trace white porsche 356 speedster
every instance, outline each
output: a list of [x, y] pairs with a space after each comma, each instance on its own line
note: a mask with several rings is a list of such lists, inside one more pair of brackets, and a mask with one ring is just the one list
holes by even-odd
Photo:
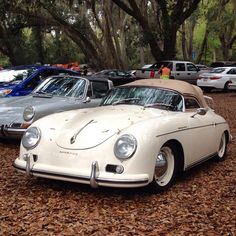
[[101, 186], [120, 187], [138, 187], [150, 184], [155, 189], [159, 191], [167, 189], [173, 182], [178, 172], [186, 170], [208, 159], [213, 157], [217, 160], [223, 160], [226, 155], [227, 144], [231, 140], [231, 136], [228, 125], [225, 119], [215, 113], [208, 105], [200, 88], [182, 81], [170, 80], [147, 79], [137, 81], [115, 88], [109, 92], [102, 102], [100, 107], [76, 110], [50, 115], [35, 122], [26, 130], [21, 142], [20, 155], [14, 162], [14, 167], [30, 176], [35, 176], [89, 184], [93, 187]]

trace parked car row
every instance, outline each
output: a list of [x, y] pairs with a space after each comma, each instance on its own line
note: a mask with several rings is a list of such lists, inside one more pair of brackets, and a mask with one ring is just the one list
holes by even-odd
[[[220, 161], [225, 160], [228, 144], [232, 139], [227, 121], [220, 116], [208, 105], [207, 100], [198, 86], [178, 80], [139, 79], [117, 70], [105, 70], [92, 76], [81, 77], [69, 70], [51, 67], [32, 67], [24, 68], [20, 67], [14, 70], [20, 70], [21, 78], [17, 80], [18, 74], [14, 74], [9, 81], [2, 81], [3, 86], [11, 86], [11, 91], [3, 96], [0, 100], [0, 138], [16, 138], [21, 139], [20, 155], [14, 162], [14, 167], [29, 176], [35, 176], [87, 184], [95, 188], [99, 186], [120, 187], [139, 187], [149, 185], [157, 191], [167, 190], [174, 182], [176, 175], [210, 158]], [[35, 86], [27, 90], [26, 84], [36, 81]], [[233, 68], [224, 70], [228, 76], [232, 74]], [[25, 92], [20, 93], [19, 84]], [[42, 77], [42, 82], [37, 80]], [[213, 72], [210, 76], [216, 76]], [[34, 89], [30, 94], [30, 90]]]

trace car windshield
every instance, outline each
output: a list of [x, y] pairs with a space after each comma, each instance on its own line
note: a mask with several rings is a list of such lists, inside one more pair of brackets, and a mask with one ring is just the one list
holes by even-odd
[[81, 79], [74, 77], [52, 77], [47, 79], [34, 90], [33, 93], [38, 95], [43, 94], [59, 96], [76, 97], [82, 99], [85, 95], [86, 81], [85, 79]]
[[0, 82], [3, 83], [19, 83], [30, 76], [33, 72], [34, 74], [35, 69], [31, 68], [32, 69], [15, 70], [4, 70], [0, 72]]
[[103, 70], [98, 72], [97, 72], [93, 74], [95, 76], [107, 74], [109, 71], [110, 70]]
[[102, 106], [109, 105], [129, 104], [132, 105], [139, 105], [147, 108], [148, 107], [158, 108], [167, 110], [178, 111], [183, 111], [183, 99], [181, 95], [175, 91], [159, 88], [132, 86], [126, 87], [121, 87], [113, 89], [109, 93], [104, 99], [101, 104]]
[[223, 73], [225, 70], [225, 68], [215, 68], [211, 70], [210, 73]]

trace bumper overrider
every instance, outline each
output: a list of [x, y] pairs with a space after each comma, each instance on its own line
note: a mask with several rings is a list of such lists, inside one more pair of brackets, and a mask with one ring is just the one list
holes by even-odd
[[16, 159], [13, 164], [14, 168], [21, 172], [25, 172], [27, 176], [35, 176], [66, 181], [88, 184], [93, 188], [97, 188], [98, 186], [119, 187], [141, 187], [146, 185], [150, 182], [148, 174], [138, 174], [132, 175], [108, 173], [99, 171], [99, 166], [98, 161], [91, 162], [91, 166], [90, 173], [87, 175], [79, 173], [79, 169], [76, 175], [75, 171], [70, 168], [54, 168], [53, 166], [49, 166], [44, 164], [37, 164], [37, 159], [33, 154], [28, 154], [24, 156], [24, 160]]

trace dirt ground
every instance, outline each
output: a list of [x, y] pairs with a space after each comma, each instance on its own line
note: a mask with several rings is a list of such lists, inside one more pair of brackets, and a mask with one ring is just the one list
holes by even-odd
[[[224, 162], [218, 163], [211, 160], [185, 173], [178, 178], [175, 185], [167, 192], [159, 194], [153, 194], [145, 188], [128, 190], [120, 189], [100, 188], [96, 190], [84, 185], [56, 181], [36, 178], [29, 179], [24, 175], [15, 171], [12, 166], [13, 160], [17, 157], [19, 150], [19, 142], [0, 141], [0, 161], [1, 165], [0, 180], [0, 235], [129, 235], [204, 235], [211, 236], [224, 235], [231, 236], [236, 235], [236, 149], [235, 138], [228, 148], [228, 157]], [[215, 99], [215, 110], [226, 118], [230, 126], [232, 134], [236, 138], [236, 93], [218, 93], [207, 94]]]

